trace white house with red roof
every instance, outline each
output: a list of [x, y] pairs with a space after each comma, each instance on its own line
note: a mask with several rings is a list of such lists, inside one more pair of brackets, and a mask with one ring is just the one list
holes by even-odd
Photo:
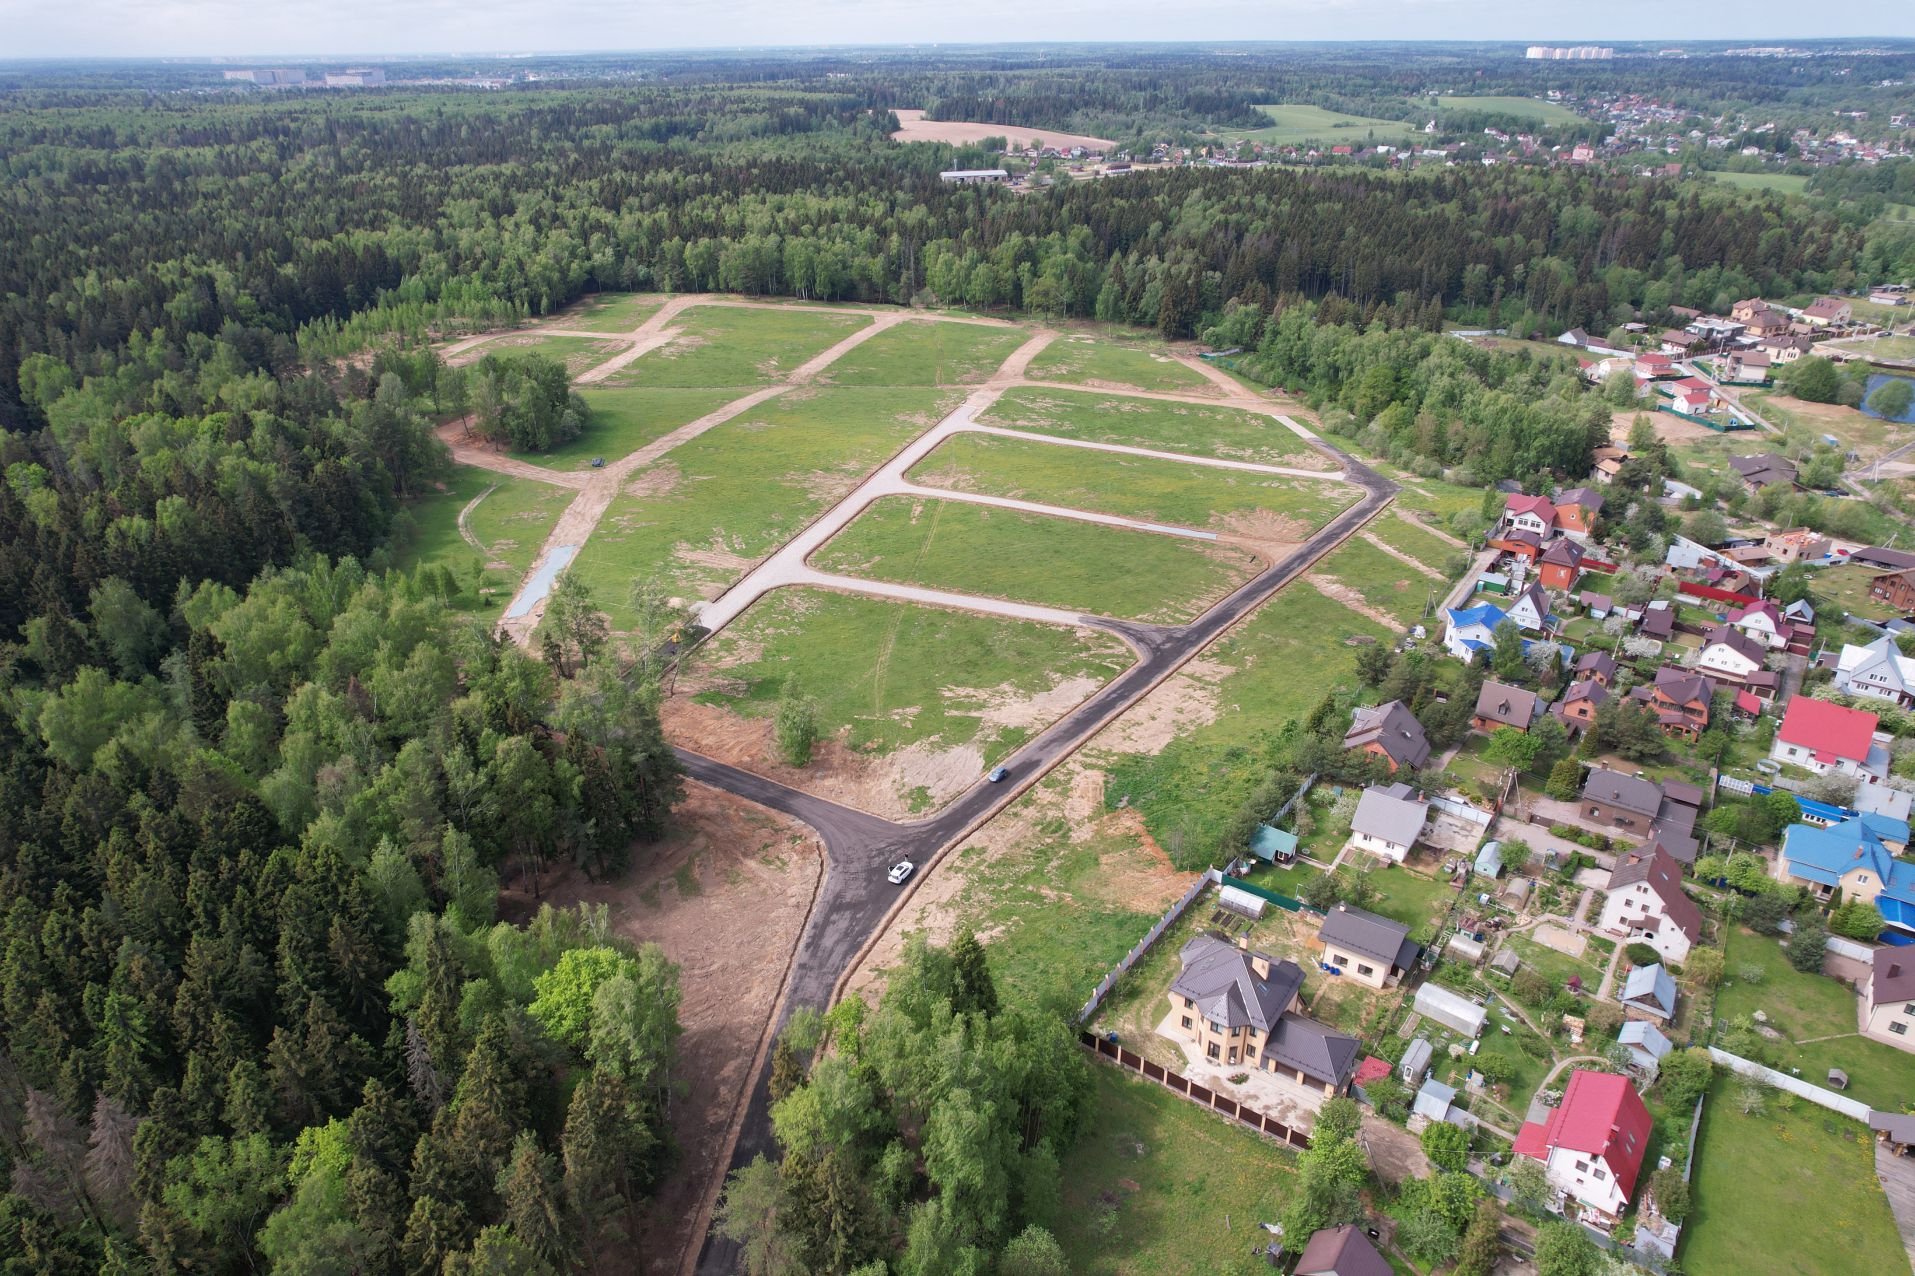
[[1564, 1206], [1573, 1201], [1582, 1215], [1609, 1227], [1622, 1217], [1635, 1191], [1645, 1156], [1652, 1123], [1645, 1106], [1626, 1076], [1582, 1070], [1572, 1072], [1560, 1105], [1551, 1112], [1546, 1123], [1526, 1122], [1515, 1143], [1515, 1151], [1543, 1163], [1548, 1184], [1559, 1193]]
[[1790, 701], [1771, 748], [1771, 759], [1804, 768], [1817, 774], [1840, 773], [1872, 784], [1887, 777], [1890, 762], [1886, 736], [1877, 732], [1878, 716], [1870, 713], [1798, 694]]
[[1556, 512], [1553, 502], [1548, 497], [1524, 495], [1519, 493], [1507, 496], [1504, 519], [1511, 529], [1532, 531], [1539, 536], [1548, 536], [1555, 526]]
[[1772, 602], [1764, 599], [1729, 613], [1727, 623], [1744, 634], [1761, 642], [1770, 649], [1779, 650], [1788, 647], [1795, 626], [1784, 618], [1780, 609]]

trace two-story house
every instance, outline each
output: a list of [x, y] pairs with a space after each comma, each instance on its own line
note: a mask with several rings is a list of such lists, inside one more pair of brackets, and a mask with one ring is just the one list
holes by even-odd
[[1895, 857], [1901, 846], [1890, 839], [1906, 835], [1908, 824], [1865, 813], [1826, 827], [1800, 823], [1786, 829], [1775, 875], [1786, 883], [1806, 886], [1820, 901], [1855, 900], [1874, 903], [1888, 925], [1903, 934], [1915, 935], [1915, 863]]
[[1190, 939], [1179, 952], [1181, 970], [1169, 988], [1170, 1014], [1162, 1028], [1197, 1058], [1221, 1068], [1252, 1068], [1281, 1075], [1330, 1096], [1343, 1092], [1355, 1070], [1359, 1052], [1358, 1040], [1308, 1018], [1297, 1011], [1304, 973], [1294, 962], [1236, 946], [1208, 935]]
[[1903, 949], [1885, 949], [1877, 951], [1870, 978], [1861, 986], [1863, 1031], [1866, 1036], [1907, 1051], [1915, 1052], [1915, 957], [1903, 956]]
[[1780, 650], [1788, 647], [1795, 627], [1785, 619], [1780, 608], [1768, 600], [1759, 601], [1729, 613], [1727, 619], [1729, 625], [1772, 650]]
[[1666, 736], [1694, 741], [1708, 726], [1715, 687], [1713, 681], [1705, 675], [1674, 668], [1658, 668], [1654, 683], [1631, 688], [1630, 699], [1643, 703], [1656, 717], [1660, 728]]
[[1527, 733], [1538, 714], [1538, 698], [1535, 692], [1487, 679], [1480, 689], [1472, 720], [1474, 730], [1489, 733], [1506, 727]]
[[1877, 783], [1887, 778], [1890, 761], [1886, 736], [1877, 731], [1879, 720], [1875, 714], [1798, 694], [1790, 700], [1769, 752], [1773, 760], [1807, 769], [1819, 775], [1833, 772], [1851, 776], [1865, 783]]
[[1545, 588], [1566, 592], [1572, 589], [1582, 570], [1585, 554], [1578, 542], [1565, 538], [1558, 538], [1547, 547], [1538, 561], [1538, 583]]
[[1529, 496], [1518, 493], [1509, 495], [1505, 503], [1504, 523], [1509, 529], [1529, 531], [1540, 537], [1546, 537], [1555, 530], [1556, 506], [1545, 496]]
[[1903, 707], [1915, 706], [1915, 661], [1901, 652], [1893, 636], [1885, 635], [1866, 645], [1845, 644], [1840, 653], [1833, 683], [1844, 694], [1885, 700]]
[[1550, 627], [1551, 616], [1548, 597], [1538, 582], [1532, 580], [1523, 590], [1513, 597], [1504, 610], [1505, 618], [1525, 632], [1546, 632]]
[[1409, 937], [1409, 926], [1341, 902], [1326, 914], [1318, 934], [1322, 964], [1378, 990], [1395, 984], [1413, 967], [1422, 948]]
[[1767, 647], [1728, 625], [1717, 625], [1705, 631], [1696, 667], [1699, 671], [1719, 680], [1729, 682], [1739, 686], [1748, 683], [1753, 675], [1764, 671]]
[[1467, 608], [1445, 610], [1444, 646], [1448, 653], [1467, 663], [1473, 661], [1477, 655], [1493, 650], [1495, 630], [1506, 619], [1505, 612], [1495, 605], [1486, 603]]
[[1607, 894], [1599, 924], [1603, 931], [1652, 946], [1668, 962], [1683, 963], [1692, 946], [1703, 939], [1703, 918], [1699, 908], [1681, 887], [1682, 866], [1659, 847], [1652, 845], [1620, 855], [1606, 888]]
[[1555, 501], [1555, 519], [1557, 527], [1566, 532], [1586, 536], [1592, 534], [1604, 505], [1604, 496], [1592, 488], [1581, 486], [1559, 493]]
[[1422, 726], [1409, 707], [1398, 699], [1374, 706], [1354, 709], [1352, 725], [1343, 740], [1343, 749], [1360, 751], [1386, 760], [1392, 774], [1404, 768], [1420, 770], [1429, 760], [1431, 751]]
[[1548, 1184], [1558, 1193], [1558, 1207], [1609, 1227], [1619, 1220], [1633, 1197], [1647, 1149], [1653, 1121], [1627, 1077], [1578, 1069], [1571, 1073], [1561, 1104], [1550, 1112], [1547, 1122], [1525, 1122], [1514, 1145], [1515, 1152], [1543, 1163]]
[[1606, 686], [1592, 679], [1585, 679], [1572, 683], [1551, 709], [1565, 727], [1573, 732], [1584, 730], [1593, 722], [1597, 712], [1610, 696]]
[[1606, 651], [1597, 650], [1586, 652], [1579, 657], [1574, 668], [1574, 675], [1577, 679], [1592, 681], [1607, 689], [1613, 686], [1618, 670], [1618, 665], [1613, 655]]

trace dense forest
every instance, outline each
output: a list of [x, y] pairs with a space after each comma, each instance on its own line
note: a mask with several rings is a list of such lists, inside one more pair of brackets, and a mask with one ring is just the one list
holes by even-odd
[[[579, 83], [498, 92], [209, 93], [203, 67], [7, 73], [0, 122], [0, 789], [0, 1261], [9, 1271], [474, 1273], [623, 1270], [642, 1201], [670, 1172], [677, 973], [656, 949], [626, 944], [590, 909], [501, 918], [500, 887], [563, 861], [611, 877], [666, 828], [681, 779], [658, 722], [654, 661], [601, 641], [548, 644], [542, 660], [449, 614], [447, 580], [392, 568], [404, 508], [448, 463], [430, 425], [457, 411], [515, 447], [544, 448], [577, 434], [582, 409], [555, 364], [506, 356], [448, 375], [422, 339], [553, 310], [591, 289], [694, 289], [1010, 309], [1138, 324], [1244, 347], [1244, 371], [1309, 395], [1332, 425], [1417, 469], [1461, 467], [1478, 481], [1580, 466], [1605, 412], [1556, 361], [1480, 352], [1437, 333], [1445, 318], [1607, 329], [1627, 316], [1856, 283], [1896, 265], [1863, 225], [1807, 203], [1589, 171], [1175, 171], [1020, 194], [940, 184], [958, 151], [890, 143], [891, 110], [915, 104], [973, 116], [987, 97], [1024, 125], [1112, 118], [1244, 122], [1246, 105], [1304, 87], [1260, 66], [1195, 65], [1169, 89], [1170, 58], [1098, 73], [1076, 55], [1003, 95], [1004, 57], [962, 54], [881, 76], [866, 63], [684, 60], [673, 71], [582, 63]], [[733, 1183], [726, 1226], [794, 1270], [839, 1270], [895, 1257], [905, 1272], [1007, 1270], [1047, 1246], [1057, 1157], [1075, 1134], [1086, 1081], [1059, 1016], [998, 1009], [979, 952], [965, 946], [918, 952], [869, 1022], [838, 1022], [829, 1055], [786, 1043], [776, 1122], [786, 1161]], [[1309, 101], [1375, 101], [1382, 72], [1322, 56]]]

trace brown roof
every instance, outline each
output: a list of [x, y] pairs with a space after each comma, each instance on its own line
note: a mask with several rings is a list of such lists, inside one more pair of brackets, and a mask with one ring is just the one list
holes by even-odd
[[1710, 647], [1718, 644], [1725, 645], [1760, 666], [1764, 660], [1767, 649], [1762, 643], [1731, 627], [1724, 625], [1710, 628], [1703, 636], [1703, 647], [1705, 651]]
[[1353, 712], [1353, 724], [1342, 741], [1345, 749], [1362, 748], [1375, 743], [1396, 766], [1420, 770], [1428, 760], [1431, 752], [1423, 727], [1410, 709], [1399, 699], [1372, 707], [1360, 707]]
[[1527, 729], [1535, 719], [1537, 699], [1535, 692], [1493, 681], [1486, 681], [1481, 687], [1474, 716], [1502, 724]]
[[1878, 1005], [1915, 1000], [1915, 959], [1890, 956], [1890, 950], [1878, 950], [1873, 966], [1870, 983], [1872, 1004]]
[[1339, 1227], [1319, 1230], [1311, 1236], [1298, 1261], [1294, 1276], [1394, 1276], [1392, 1268], [1356, 1225], [1344, 1225]]
[[1661, 901], [1664, 916], [1694, 943], [1702, 939], [1702, 915], [1700, 909], [1680, 887], [1681, 867], [1662, 847], [1652, 845], [1644, 851], [1632, 851], [1619, 858], [1606, 889], [1612, 893], [1620, 888], [1641, 883], [1649, 885]]
[[1678, 669], [1664, 667], [1657, 670], [1653, 690], [1664, 698], [1678, 704], [1689, 704], [1700, 700], [1706, 707], [1714, 693], [1714, 681], [1707, 676]]

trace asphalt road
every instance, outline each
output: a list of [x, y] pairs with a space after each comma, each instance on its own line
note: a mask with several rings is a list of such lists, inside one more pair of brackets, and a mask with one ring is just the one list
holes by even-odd
[[[836, 982], [879, 928], [901, 893], [884, 876], [888, 866], [905, 857], [922, 866], [984, 821], [1123, 712], [1159, 680], [1261, 604], [1376, 513], [1397, 491], [1396, 485], [1333, 446], [1318, 444], [1340, 461], [1350, 482], [1364, 489], [1362, 498], [1285, 558], [1247, 582], [1192, 623], [1176, 627], [1125, 625], [1122, 630], [1141, 653], [1137, 663], [1004, 761], [1011, 773], [1009, 782], [995, 785], [981, 780], [930, 820], [896, 823], [808, 795], [752, 773], [682, 750], [677, 751], [691, 777], [804, 821], [819, 833], [827, 852], [828, 876], [798, 947], [778, 1027], [799, 1007], [827, 1008]], [[776, 1155], [769, 1118], [769, 1060], [756, 1079], [729, 1167], [743, 1167], [757, 1154]], [[735, 1270], [737, 1247], [713, 1234], [706, 1237], [696, 1269], [700, 1276], [727, 1276]], [[1086, 622], [1112, 629], [1109, 621], [1086, 617]]]

